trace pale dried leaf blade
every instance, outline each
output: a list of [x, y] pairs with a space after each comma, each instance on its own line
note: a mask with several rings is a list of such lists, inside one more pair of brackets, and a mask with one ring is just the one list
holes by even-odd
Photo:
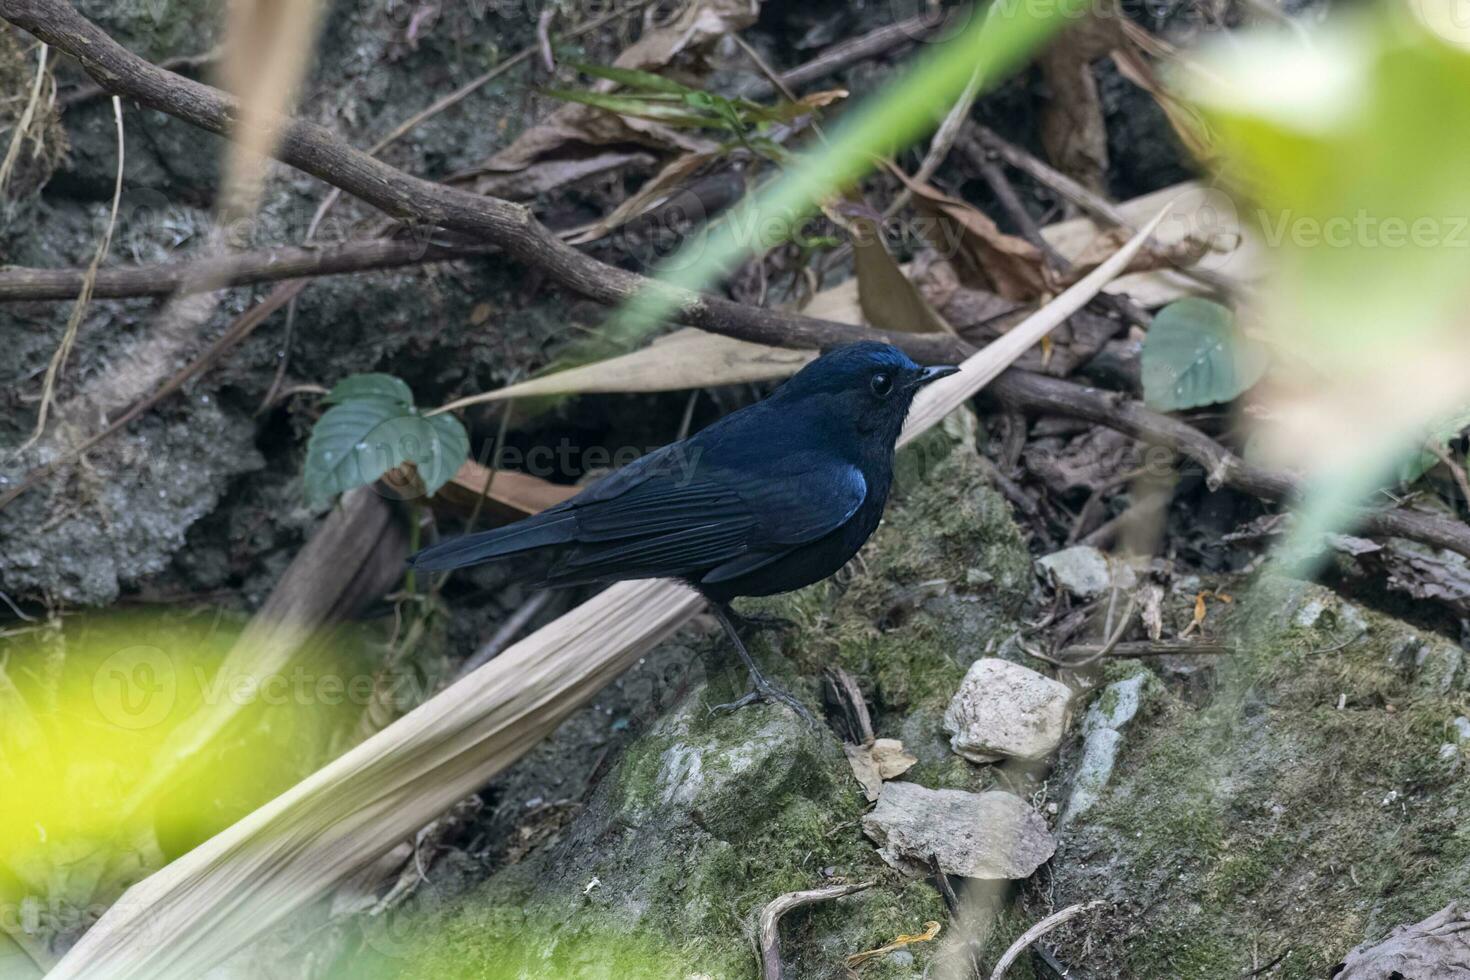
[[220, 64], [220, 78], [224, 88], [240, 100], [236, 131], [228, 149], [225, 167], [226, 211], [245, 215], [253, 211], [270, 153], [280, 137], [279, 124], [291, 107], [298, 87], [308, 69], [320, 19], [320, 0], [237, 0], [229, 5], [224, 54]]
[[625, 393], [666, 391], [775, 380], [789, 376], [816, 356], [814, 352], [770, 347], [685, 327], [664, 336], [647, 347], [623, 356], [562, 371], [450, 403], [438, 411], [456, 410], [473, 404], [521, 397], [597, 393]]
[[1080, 309], [1123, 269], [1143, 246], [1170, 210], [1166, 206], [1110, 259], [1001, 337], [963, 362], [959, 373], [940, 380], [924, 388], [916, 398], [899, 441], [901, 445], [911, 440], [962, 404], [1050, 331]]

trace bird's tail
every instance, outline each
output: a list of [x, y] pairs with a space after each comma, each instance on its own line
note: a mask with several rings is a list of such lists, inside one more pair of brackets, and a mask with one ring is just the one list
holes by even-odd
[[494, 559], [571, 541], [575, 531], [576, 516], [568, 513], [548, 514], [534, 516], [506, 527], [460, 536], [421, 550], [409, 558], [409, 565], [416, 570], [443, 571], [472, 565]]

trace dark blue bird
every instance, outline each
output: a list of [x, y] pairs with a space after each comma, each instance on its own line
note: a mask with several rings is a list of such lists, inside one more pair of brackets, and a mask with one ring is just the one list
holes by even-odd
[[416, 570], [446, 570], [508, 557], [536, 563], [542, 584], [551, 587], [657, 577], [681, 579], [705, 596], [750, 671], [753, 690], [728, 708], [764, 699], [777, 699], [808, 715], [797, 699], [770, 684], [757, 668], [736, 631], [732, 598], [771, 595], [801, 588], [833, 574], [854, 555], [878, 526], [890, 490], [896, 441], [915, 394], [921, 386], [959, 370], [953, 367], [921, 367], [892, 345], [864, 342], [836, 349], [809, 364], [762, 401], [731, 414], [686, 440], [666, 446], [603, 478], [568, 501], [512, 525], [449, 540], [418, 552], [409, 561]]

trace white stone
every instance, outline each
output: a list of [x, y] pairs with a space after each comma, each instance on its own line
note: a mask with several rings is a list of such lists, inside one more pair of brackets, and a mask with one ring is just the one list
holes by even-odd
[[1110, 558], [1097, 549], [1089, 546], [1073, 546], [1038, 559], [1037, 564], [1045, 571], [1050, 572], [1057, 585], [1079, 598], [1088, 599], [1105, 595], [1115, 585], [1120, 589], [1132, 589], [1137, 583], [1136, 573], [1125, 563]]
[[1055, 844], [1044, 818], [1018, 796], [998, 790], [975, 794], [956, 790], [932, 790], [911, 782], [887, 782], [873, 811], [863, 818], [864, 832], [880, 845], [879, 855], [894, 868], [917, 877], [930, 874], [929, 857], [934, 854], [943, 873], [988, 880], [1027, 878], [1055, 852]]
[[1109, 783], [1123, 738], [1120, 732], [1136, 715], [1143, 701], [1148, 675], [1142, 672], [1110, 684], [1088, 709], [1082, 727], [1084, 742], [1067, 805], [1057, 825], [1064, 828], [1096, 804]]
[[944, 716], [944, 727], [950, 734], [953, 751], [976, 763], [991, 762], [1001, 758], [1039, 759], [1053, 752], [1062, 738], [1071, 691], [1065, 685], [1020, 665], [998, 658], [982, 658], [972, 664]]

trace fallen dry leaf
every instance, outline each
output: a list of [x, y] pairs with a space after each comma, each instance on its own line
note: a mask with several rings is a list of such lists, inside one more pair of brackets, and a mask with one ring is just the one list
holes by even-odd
[[1198, 631], [1203, 635], [1203, 626], [1207, 613], [1207, 599], [1213, 599], [1228, 604], [1233, 603], [1233, 597], [1226, 593], [1206, 590], [1196, 593], [1192, 620], [1179, 635], [1181, 639], [1186, 638]]
[[882, 738], [865, 745], [845, 744], [844, 750], [855, 778], [863, 788], [868, 801], [876, 801], [881, 794], [883, 781], [896, 778], [906, 772], [918, 762], [917, 758], [905, 750], [900, 739]]
[[1039, 135], [1047, 156], [1055, 167], [1095, 191], [1105, 192], [1109, 157], [1103, 111], [1097, 83], [1092, 71], [1092, 63], [1123, 43], [1124, 39], [1115, 18], [1105, 11], [1096, 11], [1084, 21], [1060, 33], [1037, 59], [1048, 93], [1040, 114]]
[[846, 220], [850, 227], [859, 301], [866, 323], [880, 329], [904, 332], [956, 332], [926, 300], [919, 289], [906, 275], [885, 244], [878, 223], [870, 217], [847, 215]]
[[939, 935], [942, 927], [938, 921], [926, 921], [924, 925], [924, 932], [917, 934], [902, 934], [890, 943], [878, 948], [854, 954], [847, 957], [846, 964], [849, 969], [853, 969], [870, 959], [890, 953], [914, 943], [931, 941]]
[[1025, 240], [1002, 232], [990, 218], [964, 201], [946, 195], [929, 185], [914, 182], [898, 168], [889, 168], [911, 191], [915, 205], [928, 220], [922, 223], [921, 230], [932, 247], [953, 262], [963, 284], [988, 290], [1008, 299], [1020, 301], [1038, 300], [1048, 291], [1041, 252]]
[[461, 399], [437, 410], [446, 411], [480, 403], [519, 397], [595, 393], [667, 391], [782, 379], [789, 376], [816, 357], [816, 352], [769, 347], [686, 327], [673, 332], [632, 353], [532, 379], [489, 392]]

